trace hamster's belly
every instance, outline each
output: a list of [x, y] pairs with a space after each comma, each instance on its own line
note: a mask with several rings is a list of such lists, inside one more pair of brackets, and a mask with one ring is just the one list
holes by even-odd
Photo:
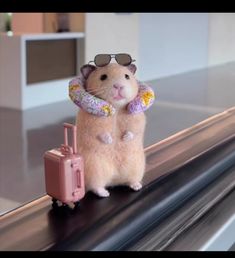
[[[116, 124], [115, 130], [113, 130], [113, 122], [108, 121], [108, 119], [103, 119], [104, 123], [100, 123], [101, 120], [88, 116], [84, 115], [82, 120], [77, 118], [78, 138], [78, 152], [82, 155], [85, 162], [85, 175], [89, 176], [88, 182], [92, 176], [96, 177], [101, 163], [102, 165], [102, 172], [109, 186], [113, 185], [124, 184], [130, 179], [130, 175], [138, 171], [138, 167], [142, 167], [145, 162], [143, 146], [143, 129], [138, 133], [134, 132], [134, 137], [132, 140], [125, 142], [121, 138], [125, 130], [128, 129], [128, 124]], [[105, 144], [98, 139], [98, 135], [104, 132], [110, 132], [113, 139], [112, 144]], [[95, 168], [96, 171], [89, 169], [90, 167]], [[103, 168], [109, 168], [106, 172]], [[138, 130], [141, 126], [137, 126]], [[141, 128], [144, 128], [143, 124]]]

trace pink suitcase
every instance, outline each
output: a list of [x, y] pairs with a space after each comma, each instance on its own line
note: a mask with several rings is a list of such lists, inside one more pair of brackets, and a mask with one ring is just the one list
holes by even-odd
[[[46, 190], [47, 194], [51, 196], [53, 203], [53, 207], [57, 206], [57, 200], [63, 203], [63, 205], [69, 205], [71, 208], [71, 202], [75, 207], [79, 202], [79, 200], [83, 198], [85, 194], [84, 179], [84, 166], [82, 157], [77, 153], [77, 149], [76, 126], [72, 125], [73, 124], [64, 123], [64, 144], [62, 144], [60, 148], [53, 149], [45, 152], [44, 159], [45, 176]], [[73, 143], [73, 147], [68, 146], [68, 129], [72, 129], [73, 137], [72, 141]]]

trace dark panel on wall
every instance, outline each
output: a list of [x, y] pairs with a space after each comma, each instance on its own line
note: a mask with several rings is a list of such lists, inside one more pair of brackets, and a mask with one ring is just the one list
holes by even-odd
[[64, 39], [62, 40], [45, 40], [27, 41], [26, 48], [26, 55], [27, 79], [27, 84], [35, 83], [44, 81], [60, 79], [71, 77], [76, 75], [76, 39]]

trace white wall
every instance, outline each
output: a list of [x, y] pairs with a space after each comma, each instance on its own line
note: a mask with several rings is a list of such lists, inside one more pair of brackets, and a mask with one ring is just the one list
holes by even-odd
[[209, 13], [209, 39], [208, 56], [208, 60], [209, 66], [213, 66], [221, 64], [227, 64], [225, 69], [228, 77], [226, 79], [226, 85], [224, 82], [224, 71], [221, 69], [216, 69], [208, 72], [208, 87], [207, 102], [209, 106], [212, 103], [218, 107], [223, 107], [224, 103], [220, 96], [221, 88], [225, 89], [223, 95], [227, 94], [226, 95], [226, 104], [229, 106], [234, 106], [234, 95], [230, 93], [233, 92], [234, 86], [235, 74], [233, 66], [227, 63], [235, 61], [235, 13]]
[[235, 13], [210, 13], [209, 16], [209, 31], [208, 29], [209, 37], [208, 60], [209, 65], [215, 65], [232, 61], [235, 61]]
[[139, 66], [141, 80], [148, 80], [180, 73], [201, 68], [206, 67], [208, 63], [207, 51], [208, 45], [208, 13], [141, 13], [139, 19], [140, 23], [139, 26], [140, 54], [139, 58], [140, 68]]
[[94, 59], [94, 55], [101, 53], [130, 53], [133, 58], [138, 60], [139, 43], [138, 41], [139, 37], [138, 36], [139, 30], [138, 21], [139, 15], [131, 13], [132, 14], [102, 13], [86, 13], [85, 28], [86, 38], [85, 61], [87, 62]]
[[19, 109], [22, 105], [22, 94], [21, 90], [22, 86], [21, 81], [21, 41], [20, 37], [12, 37], [2, 36], [0, 39], [0, 107], [6, 107]]
[[150, 80], [199, 69], [232, 61], [235, 61], [235, 13], [141, 13], [137, 14], [95, 13], [86, 13], [86, 47], [85, 58], [86, 62], [92, 60], [97, 53], [106, 53], [129, 52], [137, 59], [138, 71], [137, 75], [140, 80]]

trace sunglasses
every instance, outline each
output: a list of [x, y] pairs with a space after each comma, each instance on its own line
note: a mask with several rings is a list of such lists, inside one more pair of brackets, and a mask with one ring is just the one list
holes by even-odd
[[112, 58], [115, 58], [116, 62], [121, 65], [126, 66], [130, 65], [131, 63], [135, 61], [136, 60], [133, 60], [129, 54], [121, 53], [119, 54], [99, 54], [95, 56], [94, 61], [90, 61], [89, 63], [94, 62], [96, 66], [101, 67], [105, 66], [109, 64]]

